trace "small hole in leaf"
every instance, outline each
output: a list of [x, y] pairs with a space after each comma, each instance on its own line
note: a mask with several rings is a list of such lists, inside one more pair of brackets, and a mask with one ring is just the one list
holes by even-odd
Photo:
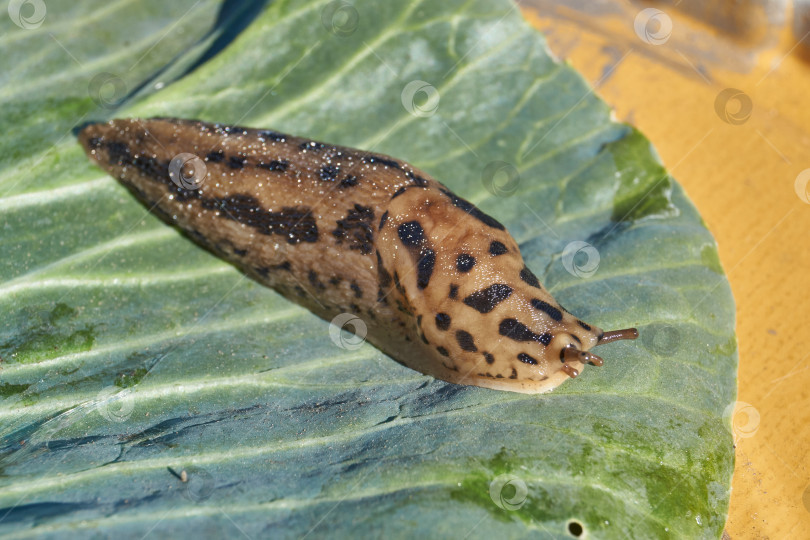
[[584, 529], [583, 525], [579, 522], [574, 520], [570, 520], [567, 525], [567, 529], [569, 534], [574, 537], [580, 537], [584, 533]]

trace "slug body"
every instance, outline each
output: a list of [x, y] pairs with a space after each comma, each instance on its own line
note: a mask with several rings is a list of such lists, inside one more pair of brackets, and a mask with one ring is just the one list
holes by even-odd
[[394, 158], [263, 130], [176, 119], [122, 119], [83, 127], [78, 138], [88, 155], [169, 223], [179, 226], [195, 241], [241, 268], [247, 274], [328, 321], [342, 313], [354, 314], [366, 323], [368, 341], [406, 366], [449, 382], [527, 393], [546, 392], [578, 374], [586, 363], [601, 365], [602, 359], [588, 351], [603, 342], [637, 337], [636, 329], [607, 332], [583, 322], [562, 308], [525, 265], [517, 244], [502, 225], [423, 172]]

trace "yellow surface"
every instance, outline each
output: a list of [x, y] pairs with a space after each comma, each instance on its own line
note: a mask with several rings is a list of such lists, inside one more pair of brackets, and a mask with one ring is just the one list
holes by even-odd
[[[572, 63], [614, 108], [618, 119], [636, 125], [653, 142], [665, 164], [693, 200], [719, 244], [720, 259], [728, 275], [736, 301], [739, 350], [739, 411], [733, 418], [737, 433], [736, 462], [727, 532], [731, 538], [810, 538], [810, 320], [810, 205], [802, 202], [795, 185], [798, 174], [810, 167], [810, 66], [800, 56], [801, 49], [788, 31], [783, 32], [779, 46], [763, 52], [752, 72], [741, 74], [710, 67], [708, 81], [691, 68], [675, 69], [645, 54], [643, 41], [618, 43], [583, 26], [535, 15], [527, 9], [523, 15], [546, 35], [552, 52]], [[727, 87], [739, 88], [750, 97], [754, 107], [749, 119], [739, 126], [723, 122], [715, 112], [715, 98]]]

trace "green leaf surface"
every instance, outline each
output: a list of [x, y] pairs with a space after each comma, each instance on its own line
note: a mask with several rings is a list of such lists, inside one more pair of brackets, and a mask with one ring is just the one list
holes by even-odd
[[[611, 121], [608, 108], [572, 68], [552, 58], [543, 39], [506, 0], [410, 2], [272, 2], [259, 13], [260, 2], [190, 2], [83, 2], [60, 8], [51, 1], [42, 27], [26, 30], [2, 19], [0, 120], [0, 532], [16, 538], [180, 536], [274, 538], [351, 536], [507, 538], [572, 536], [578, 523], [591, 538], [719, 537], [725, 523], [733, 464], [732, 436], [724, 410], [734, 400], [737, 357], [733, 300], [712, 239], [693, 205], [659, 162], [648, 140], [631, 127]], [[262, 127], [394, 155], [420, 167], [504, 223], [516, 238], [529, 265], [566, 309], [604, 328], [638, 327], [642, 338], [603, 348], [606, 366], [588, 370], [548, 395], [525, 395], [448, 384], [407, 369], [367, 344], [353, 351], [331, 342], [327, 323], [250, 280], [147, 212], [125, 189], [87, 161], [69, 129], [84, 120], [131, 116], [176, 116]], [[424, 81], [438, 91], [439, 106], [431, 115], [424, 91], [415, 95], [416, 116], [404, 90], [411, 81]], [[94, 93], [93, 77], [106, 71], [124, 82]], [[491, 178], [495, 161], [513, 166], [519, 176]]]

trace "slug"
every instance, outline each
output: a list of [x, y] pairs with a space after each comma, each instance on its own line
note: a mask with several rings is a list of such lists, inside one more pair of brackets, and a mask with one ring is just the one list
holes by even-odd
[[123, 119], [85, 125], [79, 133], [79, 141], [90, 158], [125, 185], [156, 214], [185, 231], [190, 238], [235, 265], [256, 280], [328, 321], [344, 312], [359, 316], [366, 324], [368, 341], [407, 367], [449, 382], [524, 393], [545, 393], [580, 373], [586, 363], [602, 366], [603, 360], [589, 350], [597, 345], [639, 336], [635, 328], [607, 332], [580, 320], [559, 305], [524, 263], [518, 245], [503, 225], [420, 170], [394, 158], [270, 131], [171, 118]]

